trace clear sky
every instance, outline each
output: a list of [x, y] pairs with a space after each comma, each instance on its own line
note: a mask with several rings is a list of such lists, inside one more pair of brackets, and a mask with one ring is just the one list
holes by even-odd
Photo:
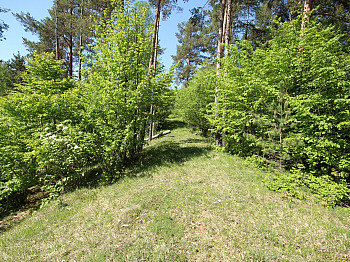
[[[22, 55], [26, 55], [27, 53], [25, 46], [23, 45], [22, 36], [32, 40], [38, 39], [29, 32], [25, 32], [23, 27], [11, 13], [29, 12], [35, 19], [40, 20], [43, 18], [48, 16], [48, 10], [53, 6], [53, 0], [0, 0], [0, 7], [10, 9], [11, 11], [7, 13], [0, 13], [0, 19], [9, 25], [9, 29], [4, 33], [6, 40], [0, 41], [0, 60], [6, 61], [12, 58], [14, 54], [20, 53]], [[180, 6], [183, 7], [183, 12], [179, 13], [177, 11], [173, 11], [172, 16], [165, 21], [160, 21], [160, 44], [162, 48], [166, 48], [164, 54], [161, 56], [161, 60], [167, 69], [170, 68], [173, 62], [171, 56], [176, 54], [177, 39], [175, 35], [177, 31], [177, 26], [179, 22], [187, 21], [190, 16], [189, 10], [195, 7], [202, 6], [208, 1], [204, 0], [189, 0], [186, 4], [181, 0], [179, 0]]]

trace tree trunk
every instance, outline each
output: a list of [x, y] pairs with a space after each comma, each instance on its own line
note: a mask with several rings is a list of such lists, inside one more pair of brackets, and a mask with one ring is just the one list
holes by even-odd
[[58, 17], [57, 10], [58, 0], [55, 0], [55, 56], [56, 60], [59, 60], [59, 48], [58, 31]]
[[249, 19], [250, 13], [249, 15], [250, 10], [249, 9], [249, 4], [247, 7], [246, 21], [245, 32], [244, 39], [247, 40], [248, 36], [248, 31]]
[[[186, 76], [185, 85], [186, 89], [188, 87], [189, 83], [190, 72], [188, 72], [190, 71], [186, 72]], [[188, 55], [187, 62], [188, 69], [190, 68], [191, 62], [190, 57], [191, 53]]]
[[[83, 42], [82, 29], [80, 29], [79, 40], [79, 54], [78, 71], [78, 79], [81, 80], [82, 76], [82, 50]], [[82, 21], [83, 19], [83, 6], [84, 0], [81, 0], [80, 5], [80, 17]]]
[[70, 28], [69, 37], [69, 76], [72, 77], [73, 75], [73, 47], [74, 49], [73, 36], [73, 3], [71, 3], [70, 10], [70, 19], [69, 23]]
[[149, 61], [149, 73], [150, 75], [151, 71], [156, 69], [157, 51], [158, 40], [159, 26], [160, 17], [161, 5], [162, 0], [158, 0], [156, 9], [156, 13], [154, 23], [154, 31], [152, 41], [151, 51], [151, 55]]
[[[217, 54], [217, 62], [216, 67], [217, 71], [216, 73], [218, 78], [220, 74], [221, 63], [220, 60], [223, 56], [223, 45], [222, 47], [224, 33], [225, 17], [226, 19], [225, 12], [226, 0], [221, 0], [220, 13], [220, 19], [218, 35]], [[216, 139], [216, 145], [218, 146], [222, 146], [222, 137], [221, 132], [217, 131], [215, 135]], [[219, 93], [218, 86], [217, 84], [215, 95], [215, 105], [218, 105], [219, 101], [218, 99], [219, 97]], [[215, 117], [217, 117], [219, 113], [215, 112]]]
[[[229, 54], [229, 50], [228, 46], [223, 47], [222, 44], [229, 45], [231, 38], [231, 26], [232, 22], [231, 17], [231, 12], [232, 0], [221, 0], [220, 19], [220, 24], [218, 38], [217, 61], [217, 76], [220, 77], [220, 72], [221, 64], [220, 60], [223, 56], [227, 57]], [[219, 146], [225, 147], [226, 143], [225, 139], [226, 133], [224, 132], [217, 131], [216, 136], [216, 145]], [[220, 95], [217, 85], [215, 96], [215, 103], [217, 106], [219, 102], [218, 99]], [[215, 117], [219, 116], [216, 112]]]
[[[167, 130], [167, 131], [162, 132], [156, 135], [152, 136], [152, 139], [159, 138], [160, 137], [171, 133], [171, 130]], [[145, 138], [147, 139], [143, 139], [146, 141], [150, 140], [150, 138]]]
[[[231, 10], [232, 2], [231, 0], [227, 0], [226, 3], [226, 10], [225, 14], [226, 18], [225, 21], [226, 21], [224, 29], [224, 36], [225, 50], [224, 54], [226, 58], [227, 57], [229, 56], [229, 46], [231, 39], [231, 27], [232, 23], [231, 18]], [[226, 138], [226, 134], [225, 130], [222, 134], [222, 147], [226, 147], [226, 143], [225, 136]], [[225, 113], [224, 118], [226, 115]], [[227, 72], [224, 73], [227, 74]]]
[[305, 0], [304, 3], [303, 15], [301, 29], [301, 33], [304, 34], [304, 31], [307, 23], [310, 22], [310, 15], [312, 8], [312, 1], [314, 0]]
[[[160, 16], [161, 6], [162, 0], [158, 0], [156, 8], [156, 12], [154, 24], [154, 31], [152, 40], [151, 53], [149, 61], [149, 66], [148, 71], [149, 75], [152, 75], [156, 73], [157, 59], [157, 52], [158, 40], [159, 26]], [[150, 120], [149, 131], [149, 139], [151, 142], [154, 132], [154, 127], [152, 118], [152, 116]], [[153, 106], [151, 103], [150, 114], [153, 115], [154, 113]]]
[[221, 0], [220, 17], [220, 22], [218, 34], [217, 54], [217, 66], [216, 64], [217, 71], [217, 75], [221, 74], [220, 73], [220, 70], [221, 64], [219, 60], [222, 58], [223, 54], [223, 46], [222, 48], [224, 29], [225, 10], [225, 8], [226, 0]]
[[[226, 24], [224, 40], [225, 40], [225, 45], [226, 45], [229, 45], [231, 40], [231, 25], [232, 27], [231, 10], [232, 2], [231, 0], [227, 0], [226, 19]], [[229, 51], [228, 46], [226, 46], [225, 49], [225, 57], [228, 57], [229, 53]]]

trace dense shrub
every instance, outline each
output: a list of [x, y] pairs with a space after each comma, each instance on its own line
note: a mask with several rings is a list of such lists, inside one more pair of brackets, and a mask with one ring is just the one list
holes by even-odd
[[7, 198], [17, 192], [22, 192], [29, 187], [37, 184], [44, 180], [42, 176], [43, 172], [39, 170], [43, 154], [39, 154], [40, 150], [45, 139], [39, 134], [48, 133], [60, 123], [69, 119], [73, 122], [76, 122], [78, 118], [77, 105], [73, 90], [74, 86], [74, 82], [68, 79], [62, 78], [63, 73], [62, 68], [62, 61], [54, 61], [52, 54], [45, 54], [41, 55], [35, 54], [34, 59], [30, 60], [27, 66], [28, 70], [23, 76], [23, 84], [16, 86], [17, 90], [0, 99], [0, 119], [1, 117], [0, 129], [0, 203], [7, 205], [11, 204]]
[[215, 72], [213, 67], [208, 66], [204, 66], [198, 70], [194, 78], [188, 86], [184, 87], [176, 92], [176, 99], [175, 106], [176, 112], [192, 129], [197, 130], [203, 135], [206, 136], [209, 134], [210, 125], [209, 123], [207, 110], [209, 110], [208, 106], [214, 101], [214, 93], [216, 82]]
[[[274, 176], [267, 184], [271, 189], [298, 192], [298, 187], [308, 187], [323, 200], [331, 204], [339, 204], [349, 200], [350, 164], [350, 56], [342, 35], [334, 27], [322, 25], [316, 21], [310, 21], [305, 30], [301, 33], [301, 21], [297, 19], [283, 24], [276, 21], [277, 28], [271, 30], [271, 40], [257, 47], [248, 41], [238, 41], [230, 47], [230, 55], [221, 60], [222, 65], [218, 77], [214, 76], [214, 71], [210, 74], [203, 68], [199, 70], [188, 88], [183, 88], [178, 92], [176, 105], [179, 113], [191, 127], [203, 130], [212, 130], [212, 134], [224, 134], [226, 145], [225, 149], [234, 154], [254, 159], [261, 165], [279, 169], [279, 175]], [[215, 90], [217, 90], [218, 104], [213, 103]], [[292, 172], [283, 174], [286, 169]]]
[[350, 56], [341, 43], [342, 36], [332, 27], [325, 27], [315, 22], [311, 22], [301, 36], [299, 20], [290, 22], [282, 24], [274, 32], [273, 38], [266, 45], [253, 50], [249, 42], [242, 41], [231, 47], [231, 55], [224, 59], [219, 88], [219, 103], [215, 109], [218, 113], [211, 121], [216, 130], [226, 132], [227, 150], [240, 155], [247, 156], [258, 155], [271, 165], [281, 168], [302, 170], [304, 176], [303, 183], [332, 204], [349, 198], [349, 189], [345, 179], [349, 182], [350, 168], [349, 106], [350, 78]]

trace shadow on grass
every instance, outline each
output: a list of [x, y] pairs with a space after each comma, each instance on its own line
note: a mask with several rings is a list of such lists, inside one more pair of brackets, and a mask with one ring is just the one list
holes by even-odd
[[178, 128], [182, 128], [187, 127], [186, 123], [176, 119], [167, 119], [164, 124], [164, 129], [167, 129], [174, 130]]
[[208, 143], [209, 140], [207, 138], [199, 137], [197, 138], [189, 138], [181, 141], [184, 143], [189, 144], [205, 143]]
[[[207, 155], [211, 150], [210, 146], [195, 146], [196, 142], [202, 144], [206, 142], [205, 138], [197, 137], [199, 138], [189, 138], [176, 142], [167, 140], [165, 141], [160, 141], [144, 149], [139, 158], [130, 161], [127, 173], [128, 176], [146, 176], [157, 167], [173, 164], [181, 164], [196, 157]], [[7, 230], [21, 221], [17, 219], [19, 213], [22, 210], [24, 214], [38, 209], [42, 199], [38, 199], [33, 205], [29, 205], [26, 200], [25, 202], [16, 204], [14, 208], [9, 209], [4, 212], [0, 212], [0, 233]], [[72, 191], [78, 188], [94, 188], [101, 185], [102, 172], [98, 168], [92, 169], [86, 174], [83, 180], [79, 181], [67, 190]], [[175, 119], [167, 120], [164, 127], [173, 131], [176, 129], [186, 127], [185, 123]], [[5, 222], [2, 219], [8, 216]], [[24, 196], [28, 198], [28, 194]]]
[[[157, 145], [151, 146], [145, 149], [141, 156], [139, 160], [135, 162], [131, 167], [131, 171], [132, 175], [137, 176], [143, 176], [147, 174], [155, 168], [160, 166], [164, 166], [174, 164], [180, 165], [185, 162], [194, 158], [204, 155], [208, 155], [209, 151], [211, 151], [211, 147], [185, 146], [185, 147], [180, 145], [184, 143], [171, 142], [169, 141], [164, 141]], [[204, 141], [199, 139], [192, 142], [193, 143], [203, 142]]]
[[[178, 142], [166, 140], [156, 143], [144, 149], [139, 159], [133, 162], [131, 166], [130, 165], [131, 176], [144, 176], [150, 173], [154, 168], [167, 165], [176, 164], [180, 165], [185, 162], [197, 157], [201, 156], [206, 155], [212, 150], [209, 144], [207, 139], [199, 136], [196, 138], [187, 138], [183, 139]], [[186, 127], [185, 123], [176, 119], [170, 119], [165, 122], [165, 127], [173, 132], [177, 129]], [[201, 144], [201, 146], [195, 145], [196, 144]], [[203, 144], [207, 144], [207, 146], [203, 146]]]

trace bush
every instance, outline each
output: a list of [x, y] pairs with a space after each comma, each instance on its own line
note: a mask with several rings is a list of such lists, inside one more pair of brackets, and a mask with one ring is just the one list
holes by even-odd
[[209, 66], [204, 66], [198, 70], [196, 75], [187, 87], [184, 87], [176, 92], [176, 98], [175, 103], [176, 113], [186, 122], [188, 126], [194, 130], [198, 130], [203, 136], [207, 136], [209, 132], [210, 126], [208, 118], [208, 106], [213, 102], [214, 98], [215, 88], [216, 84], [215, 73], [214, 69]]

